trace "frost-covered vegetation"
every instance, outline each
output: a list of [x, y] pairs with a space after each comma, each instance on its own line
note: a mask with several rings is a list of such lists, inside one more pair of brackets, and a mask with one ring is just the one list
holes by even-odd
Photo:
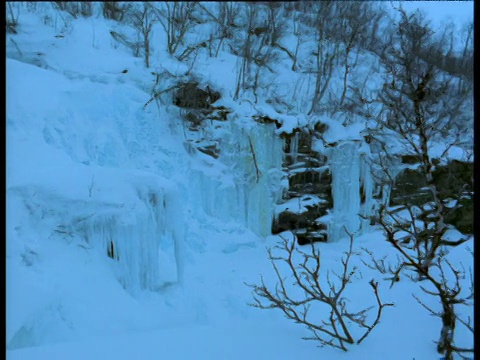
[[192, 359], [297, 358], [399, 359], [470, 358], [473, 348], [473, 23], [433, 26], [421, 12], [408, 13], [399, 3], [356, 1], [306, 2], [6, 2], [7, 146], [7, 357], [14, 359], [67, 358], [155, 358]]

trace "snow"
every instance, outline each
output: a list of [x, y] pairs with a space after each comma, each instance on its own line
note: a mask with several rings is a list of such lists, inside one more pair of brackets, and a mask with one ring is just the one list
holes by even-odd
[[[227, 121], [207, 123], [201, 134], [188, 130], [177, 109], [163, 99], [142, 109], [154, 92], [155, 78], [151, 71], [184, 76], [189, 67], [166, 53], [164, 31], [158, 26], [153, 30], [151, 69], [145, 69], [143, 59], [134, 57], [131, 50], [115, 42], [108, 32], [112, 30], [135, 35], [133, 29], [103, 18], [98, 7], [93, 18], [77, 19], [51, 9], [51, 3], [39, 3], [35, 13], [27, 12], [23, 3], [14, 3], [21, 13], [17, 35], [7, 34], [6, 141], [6, 342], [8, 359], [219, 359], [272, 358], [380, 359], [437, 358], [432, 342], [437, 336], [439, 320], [428, 315], [410, 294], [421, 290], [407, 279], [389, 290], [387, 281], [379, 286], [385, 301], [395, 301], [395, 307], [387, 308], [382, 322], [363, 343], [346, 353], [303, 340], [309, 330], [284, 318], [280, 312], [259, 310], [246, 305], [252, 302], [251, 290], [244, 283], [273, 282], [274, 273], [265, 251], [279, 242], [279, 237], [270, 235], [271, 219], [282, 210], [301, 212], [323, 200], [311, 195], [279, 205], [285, 185], [282, 169], [284, 140], [279, 135], [320, 120], [290, 111], [282, 113], [266, 102], [254, 106], [247, 99], [232, 100], [236, 76], [237, 57], [222, 50], [217, 58], [207, 58], [201, 52], [192, 68], [201, 85], [208, 84], [224, 96], [216, 104], [233, 110]], [[360, 221], [357, 214], [371, 215], [373, 186], [364, 148], [360, 147], [364, 127], [358, 122], [343, 126], [333, 119], [320, 119], [330, 126], [325, 140], [342, 144], [332, 149], [317, 142], [317, 148], [329, 154], [334, 182], [334, 212], [326, 217], [332, 239], [340, 240], [343, 225], [356, 234], [355, 251], [368, 246], [381, 256], [391, 255], [380, 231]], [[347, 297], [363, 304], [363, 298], [372, 300], [368, 280], [382, 277], [356, 260], [360, 271]], [[287, 94], [294, 84], [308, 83], [281, 62], [282, 70], [265, 94]], [[347, 242], [335, 241], [319, 245], [325, 269], [338, 270]], [[221, 148], [218, 160], [201, 153], [193, 146], [198, 139]], [[469, 241], [451, 254], [469, 270], [474, 260], [468, 251]], [[252, 121], [252, 115], [267, 116], [278, 121], [283, 127]], [[306, 102], [305, 85], [298, 86], [298, 109]], [[459, 327], [458, 336], [467, 345], [474, 342], [471, 335]], [[360, 199], [360, 186], [364, 186], [365, 202]], [[434, 299], [425, 300], [430, 306], [438, 306]], [[293, 140], [292, 155], [299, 151]], [[448, 235], [453, 239], [459, 235], [452, 231]], [[461, 315], [471, 314], [466, 307]]]
[[433, 143], [429, 149], [429, 155], [433, 158], [440, 159], [442, 165], [446, 164], [447, 160], [456, 160], [460, 161], [465, 162], [473, 161], [473, 151], [465, 149], [455, 145], [448, 147], [444, 144], [438, 143]]
[[315, 195], [302, 195], [301, 197], [295, 198], [290, 199], [285, 202], [281, 204], [276, 206], [275, 212], [277, 215], [284, 211], [287, 211], [298, 214], [301, 214], [308, 211], [308, 207], [313, 207], [321, 203], [325, 203], [327, 201]]

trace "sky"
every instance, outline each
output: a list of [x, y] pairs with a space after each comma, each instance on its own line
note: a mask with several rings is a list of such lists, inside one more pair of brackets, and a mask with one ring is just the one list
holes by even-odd
[[[471, 21], [473, 21], [473, 15], [474, 9], [473, 7], [474, 1], [403, 1], [402, 4], [403, 8], [409, 11], [413, 11], [417, 9], [423, 10], [431, 21], [437, 24], [440, 24], [445, 21], [452, 20], [456, 23], [461, 23]], [[399, 4], [396, 0], [394, 3]]]

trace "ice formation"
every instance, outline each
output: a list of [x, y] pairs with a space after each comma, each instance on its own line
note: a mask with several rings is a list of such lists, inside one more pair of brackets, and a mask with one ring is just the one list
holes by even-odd
[[183, 232], [184, 224], [178, 194], [171, 188], [163, 188], [159, 186], [154, 188], [138, 188], [138, 200], [128, 208], [104, 210], [84, 220], [79, 231], [87, 243], [99, 247], [115, 261], [114, 268], [120, 283], [131, 292], [135, 293], [142, 289], [151, 290], [158, 290], [167, 285], [179, 281], [179, 265], [178, 252], [183, 240]]
[[225, 167], [219, 167], [221, 171], [209, 173], [206, 168], [197, 168], [192, 170], [190, 175], [192, 212], [204, 211], [208, 215], [227, 222], [232, 221], [241, 224], [260, 236], [266, 236], [270, 234], [275, 204], [281, 199], [282, 193], [281, 183], [283, 151], [283, 140], [275, 133], [275, 124], [261, 124], [251, 127], [244, 126], [231, 119], [226, 126], [228, 130], [220, 140], [221, 151], [220, 160]]
[[374, 209], [373, 194], [373, 180], [371, 174], [369, 165], [361, 151], [361, 145], [360, 141], [352, 140], [340, 141], [336, 146], [328, 148], [327, 155], [329, 159], [332, 176], [332, 187], [333, 209], [331, 216], [327, 225], [328, 237], [329, 241], [336, 241], [346, 236], [346, 231], [353, 234], [358, 234], [367, 231], [369, 222], [368, 219], [361, 218], [371, 216]]
[[300, 132], [295, 132], [295, 133], [291, 139], [290, 146], [290, 156], [292, 164], [296, 163], [298, 154], [299, 133]]

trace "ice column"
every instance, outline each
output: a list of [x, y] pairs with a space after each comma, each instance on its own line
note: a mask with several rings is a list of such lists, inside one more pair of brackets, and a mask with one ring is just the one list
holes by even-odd
[[271, 225], [274, 214], [275, 205], [280, 201], [283, 191], [281, 184], [284, 140], [275, 134], [275, 124], [258, 124], [247, 133], [250, 143], [250, 165], [247, 162], [245, 170], [254, 167], [251, 171], [258, 172], [258, 176], [249, 185], [247, 212], [247, 227], [256, 233], [262, 236], [268, 236], [271, 232]]
[[328, 237], [329, 241], [336, 241], [343, 237], [348, 236], [345, 232], [345, 228], [351, 233], [356, 232], [360, 227], [359, 215], [360, 209], [360, 157], [357, 151], [359, 146], [355, 143], [347, 141], [340, 143], [336, 146], [330, 149], [329, 159], [332, 176], [332, 185], [333, 211], [331, 220], [328, 225]]
[[[360, 152], [360, 147], [361, 143], [358, 141], [343, 141], [336, 146], [329, 149], [328, 155], [332, 177], [332, 184], [331, 188], [333, 201], [333, 209], [332, 216], [328, 225], [328, 237], [329, 241], [336, 241], [347, 236], [345, 229], [349, 232], [358, 234], [367, 231], [369, 226], [369, 219], [362, 219], [360, 215], [367, 217], [371, 216], [374, 211], [373, 189], [374, 185], [372, 176], [369, 164], [366, 160], [365, 154]], [[360, 193], [363, 192], [363, 200]]]
[[300, 132], [295, 132], [290, 141], [290, 156], [291, 164], [295, 164], [297, 160], [298, 153], [299, 133]]

